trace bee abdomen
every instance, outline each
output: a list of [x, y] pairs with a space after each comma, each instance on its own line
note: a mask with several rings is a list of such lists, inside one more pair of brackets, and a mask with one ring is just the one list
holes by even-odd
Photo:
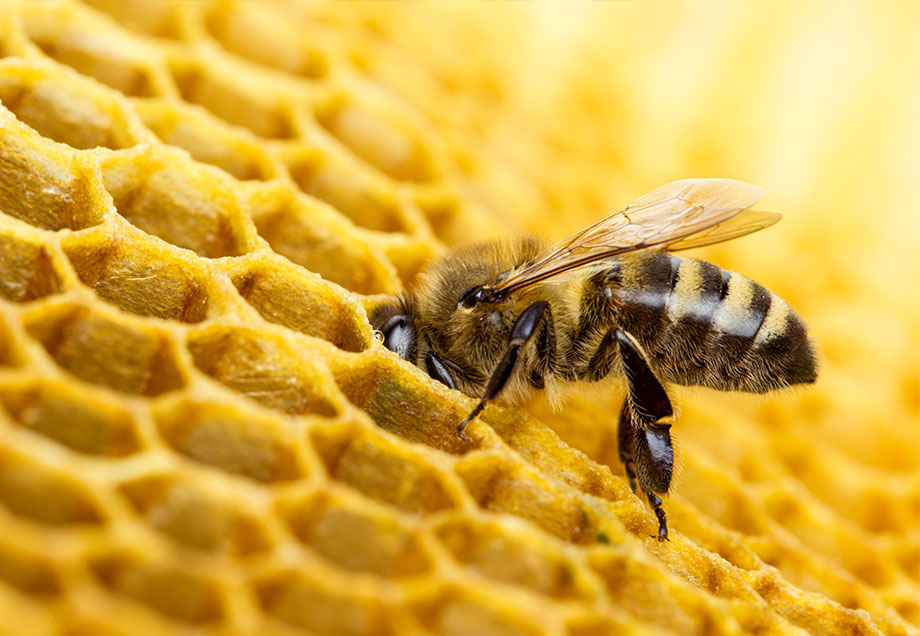
[[814, 354], [803, 323], [782, 299], [748, 278], [702, 261], [658, 253], [629, 263], [634, 282], [622, 286], [616, 295], [622, 303], [617, 320], [621, 328], [633, 333], [646, 349], [663, 380], [688, 385], [700, 385], [725, 390], [760, 392], [791, 384], [815, 381]]
[[[814, 355], [803, 322], [781, 298], [748, 278], [701, 261], [682, 259], [668, 312], [672, 324], [660, 352], [663, 356], [664, 367], [676, 370], [674, 381], [686, 384], [697, 384], [719, 389], [761, 392], [792, 384], [815, 381]], [[705, 336], [701, 337], [701, 331], [687, 331], [687, 320], [697, 320], [711, 312]], [[691, 354], [674, 366], [667, 364], [672, 356], [668, 349], [684, 350]]]

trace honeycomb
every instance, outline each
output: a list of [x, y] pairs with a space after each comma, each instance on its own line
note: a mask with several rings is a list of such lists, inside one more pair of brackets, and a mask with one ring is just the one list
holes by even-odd
[[[675, 5], [667, 18], [641, 5], [551, 7], [345, 3], [160, 2], [94, 0], [0, 4], [0, 634], [311, 634], [383, 636], [409, 634], [598, 636], [604, 634], [919, 634], [920, 618], [920, 308], [908, 282], [920, 275], [916, 207], [917, 94], [906, 91], [920, 69], [910, 51], [920, 19], [912, 5]], [[630, 490], [615, 451], [619, 390], [577, 392], [556, 412], [538, 394], [522, 407], [491, 406], [460, 441], [453, 428], [474, 403], [392, 356], [375, 339], [365, 311], [411, 282], [426, 262], [455, 243], [528, 229], [561, 236], [661, 183], [689, 176], [734, 176], [769, 187], [768, 205], [788, 215], [774, 231], [707, 250], [704, 256], [769, 284], [808, 320], [825, 358], [817, 386], [761, 398], [678, 389], [681, 478], [667, 501], [672, 540], [659, 546], [653, 514]], [[878, 95], [899, 95], [882, 117]]]

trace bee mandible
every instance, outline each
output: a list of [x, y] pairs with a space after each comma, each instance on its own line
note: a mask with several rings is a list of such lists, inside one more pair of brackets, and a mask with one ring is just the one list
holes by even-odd
[[386, 301], [371, 311], [371, 323], [382, 335], [386, 347], [450, 388], [481, 399], [456, 429], [465, 440], [464, 428], [490, 403], [500, 397], [513, 402], [532, 388], [554, 390], [566, 382], [596, 382], [612, 374], [625, 379], [626, 393], [618, 421], [618, 449], [632, 490], [644, 492], [659, 522], [658, 541], [668, 539], [667, 520], [660, 495], [668, 493], [673, 473], [673, 450], [670, 432], [673, 409], [665, 387], [667, 383], [760, 393], [816, 380], [815, 352], [803, 322], [784, 300], [750, 279], [700, 260], [674, 256], [672, 252], [705, 246], [747, 235], [776, 223], [781, 215], [749, 209], [765, 194], [763, 188], [731, 179], [685, 179], [661, 186], [625, 207], [551, 246], [534, 236], [492, 242], [453, 250], [423, 271], [415, 289]]

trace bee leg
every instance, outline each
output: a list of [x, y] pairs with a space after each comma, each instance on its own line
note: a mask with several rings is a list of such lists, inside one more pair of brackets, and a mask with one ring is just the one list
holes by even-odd
[[456, 389], [456, 384], [446, 362], [435, 352], [430, 351], [426, 354], [425, 361], [426, 369], [430, 377], [439, 381], [447, 386], [451, 389]]
[[646, 494], [650, 505], [653, 509], [659, 523], [659, 529], [657, 537], [660, 542], [668, 539], [667, 519], [666, 514], [662, 507], [662, 499], [655, 493], [667, 493], [671, 481], [673, 465], [673, 450], [669, 431], [670, 425], [659, 427], [652, 427], [645, 429], [637, 429], [635, 449], [639, 485]]
[[621, 410], [618, 427], [618, 444], [619, 456], [624, 466], [627, 478], [633, 494], [637, 492], [637, 478], [636, 465], [634, 457], [635, 435], [636, 429], [633, 423], [629, 403], [624, 400]]
[[673, 410], [665, 389], [654, 374], [644, 353], [631, 335], [621, 330], [615, 329], [615, 336], [619, 345], [621, 357], [628, 385], [629, 395], [639, 420], [636, 425], [645, 426], [653, 424], [661, 419], [673, 415]]
[[[637, 474], [634, 454], [637, 424], [628, 397], [621, 407], [618, 425], [618, 449], [620, 459], [624, 466], [629, 484], [634, 494], [637, 490]], [[617, 329], [610, 329], [602, 338], [584, 370], [580, 375], [585, 381], [598, 381], [608, 375], [619, 353], [618, 348]]]
[[628, 386], [629, 404], [623, 406], [630, 420], [635, 421], [633, 447], [639, 485], [645, 492], [659, 522], [659, 531], [657, 537], [660, 543], [668, 538], [667, 519], [658, 493], [667, 493], [673, 475], [673, 448], [670, 435], [670, 424], [660, 424], [660, 420], [673, 414], [673, 410], [665, 389], [653, 373], [646, 357], [632, 336], [620, 330], [615, 330]]
[[471, 413], [456, 427], [461, 438], [465, 440], [470, 439], [463, 432], [465, 428], [485, 407], [492, 400], [498, 397], [512, 376], [522, 350], [534, 337], [542, 327], [551, 325], [552, 316], [548, 301], [538, 301], [531, 305], [521, 313], [513, 327], [507, 350], [489, 378], [483, 395], [480, 401]]

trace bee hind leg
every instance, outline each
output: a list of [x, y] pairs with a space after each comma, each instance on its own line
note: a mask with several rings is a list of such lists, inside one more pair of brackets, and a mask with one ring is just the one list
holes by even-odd
[[457, 427], [457, 432], [462, 439], [469, 440], [464, 431], [465, 427], [482, 411], [489, 402], [497, 398], [512, 376], [522, 351], [543, 329], [547, 335], [543, 338], [548, 342], [544, 356], [554, 356], [553, 325], [551, 309], [546, 301], [539, 301], [532, 304], [523, 311], [514, 324], [506, 352], [490, 376], [481, 400], [474, 409]]
[[620, 427], [621, 453], [625, 435], [622, 431], [625, 424], [632, 429], [632, 451], [637, 471], [638, 484], [645, 493], [659, 523], [658, 542], [668, 539], [667, 518], [659, 494], [668, 493], [673, 473], [673, 449], [670, 433], [670, 424], [662, 424], [660, 420], [673, 414], [671, 403], [663, 386], [654, 374], [643, 351], [632, 336], [618, 329], [615, 332], [628, 385], [628, 397], [621, 412]]
[[645, 493], [659, 523], [659, 529], [657, 537], [660, 542], [668, 539], [667, 519], [660, 494], [667, 493], [671, 481], [673, 466], [673, 450], [668, 425], [657, 427], [650, 427], [646, 429], [638, 429], [635, 442], [635, 452], [638, 471], [638, 483]]

